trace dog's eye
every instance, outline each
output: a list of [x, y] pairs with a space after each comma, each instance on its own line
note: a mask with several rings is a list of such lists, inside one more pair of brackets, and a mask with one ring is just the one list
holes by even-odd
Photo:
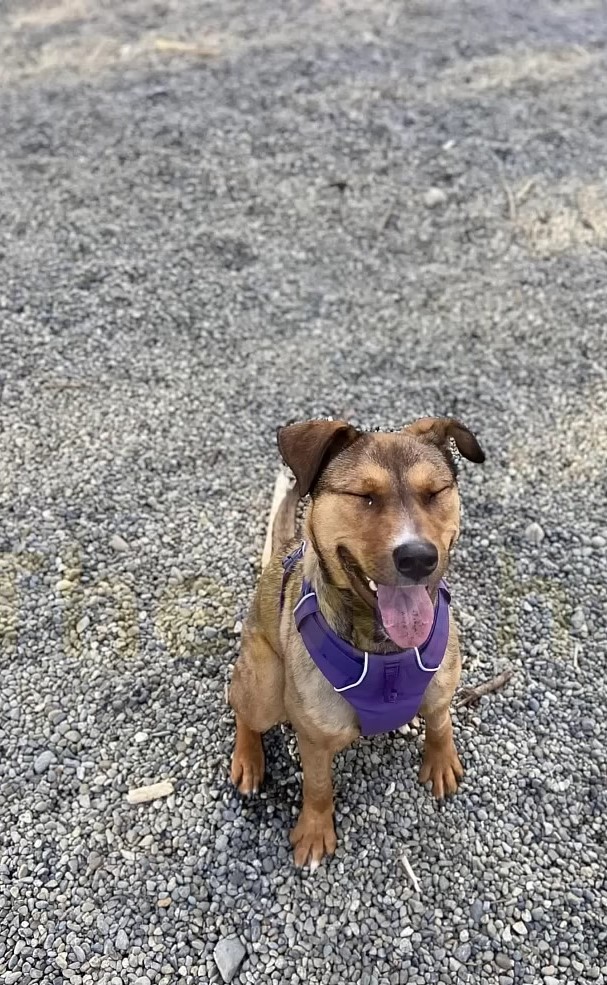
[[374, 497], [367, 493], [351, 493], [348, 495], [354, 496], [354, 497], [363, 501], [369, 506], [374, 506]]
[[425, 501], [429, 503], [434, 500], [444, 492], [451, 489], [453, 485], [449, 484], [436, 490], [427, 490], [424, 496]]

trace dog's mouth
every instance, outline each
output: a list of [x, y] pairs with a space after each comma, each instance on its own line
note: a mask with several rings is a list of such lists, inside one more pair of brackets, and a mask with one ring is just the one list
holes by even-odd
[[379, 583], [365, 575], [347, 550], [340, 549], [342, 562], [355, 583], [358, 592], [368, 604], [372, 604], [378, 613], [385, 631], [395, 644], [403, 649], [421, 646], [430, 634], [434, 618], [434, 607], [426, 586], [419, 584], [387, 584]]

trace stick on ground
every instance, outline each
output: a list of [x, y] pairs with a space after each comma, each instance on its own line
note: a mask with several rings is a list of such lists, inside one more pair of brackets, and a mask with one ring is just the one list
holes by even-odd
[[161, 781], [154, 784], [132, 789], [127, 794], [127, 801], [131, 804], [138, 804], [150, 802], [168, 796], [174, 792], [173, 784], [169, 781]]
[[461, 707], [476, 703], [480, 698], [501, 688], [510, 680], [514, 673], [514, 668], [508, 668], [505, 671], [475, 687], [463, 689], [457, 702], [457, 706]]

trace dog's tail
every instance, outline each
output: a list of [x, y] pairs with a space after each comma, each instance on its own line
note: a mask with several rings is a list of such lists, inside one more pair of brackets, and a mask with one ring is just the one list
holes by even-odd
[[296, 535], [296, 523], [299, 494], [296, 481], [284, 469], [277, 476], [270, 512], [265, 543], [262, 558], [262, 569], [265, 568], [273, 554], [290, 542]]

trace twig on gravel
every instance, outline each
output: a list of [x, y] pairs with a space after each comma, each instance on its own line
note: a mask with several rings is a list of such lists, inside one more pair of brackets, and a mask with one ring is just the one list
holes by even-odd
[[127, 794], [127, 800], [129, 804], [138, 804], [150, 802], [168, 796], [174, 792], [173, 784], [169, 781], [161, 781], [157, 783], [132, 789]]
[[421, 888], [418, 880], [412, 868], [406, 855], [404, 853], [401, 857], [402, 862], [415, 891], [419, 895], [421, 895]]
[[397, 196], [394, 196], [391, 200], [389, 207], [383, 215], [378, 223], [376, 231], [378, 235], [384, 231], [388, 224], [394, 212], [395, 207], [397, 203]]
[[457, 707], [467, 706], [476, 702], [482, 697], [501, 688], [510, 680], [514, 673], [514, 668], [508, 668], [505, 671], [475, 687], [463, 689], [457, 702]]
[[41, 381], [41, 386], [47, 389], [60, 390], [74, 390], [85, 389], [89, 386], [88, 382], [65, 379], [47, 379]]
[[506, 180], [500, 174], [500, 181], [506, 196], [508, 207], [508, 216], [511, 222], [515, 224], [517, 217], [517, 210], [516, 201], [512, 189]]
[[156, 38], [154, 41], [154, 49], [159, 52], [170, 54], [178, 54], [191, 55], [197, 57], [216, 57], [218, 53], [217, 47], [206, 46], [199, 43], [184, 42], [176, 39]]
[[536, 183], [535, 178], [530, 178], [517, 193], [515, 199], [517, 205], [521, 204], [525, 201], [531, 190], [532, 190]]
[[599, 225], [595, 221], [591, 213], [584, 206], [579, 190], [576, 196], [576, 205], [581, 223], [593, 232], [599, 241], [602, 239], [602, 231]]
[[578, 641], [574, 641], [573, 646], [572, 660], [573, 666], [576, 672], [579, 672], [580, 668], [579, 663], [579, 657], [581, 650], [581, 645]]

